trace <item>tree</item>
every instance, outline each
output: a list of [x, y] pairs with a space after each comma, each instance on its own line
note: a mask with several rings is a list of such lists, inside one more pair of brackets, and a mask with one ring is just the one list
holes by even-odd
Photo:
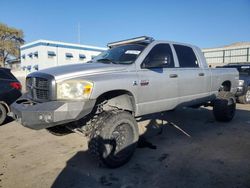
[[24, 39], [23, 31], [12, 27], [7, 26], [6, 24], [0, 23], [0, 67], [4, 67], [4, 65], [7, 59], [10, 55], [16, 57], [16, 58], [20, 57], [20, 46], [24, 43]]

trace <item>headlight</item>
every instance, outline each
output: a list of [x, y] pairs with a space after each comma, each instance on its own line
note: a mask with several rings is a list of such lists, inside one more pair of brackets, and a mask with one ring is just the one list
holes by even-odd
[[66, 81], [57, 84], [57, 99], [68, 99], [73, 100], [88, 99], [90, 96], [92, 91], [93, 85], [93, 83], [88, 81], [78, 80], [68, 80], [70, 81]]
[[239, 80], [239, 86], [243, 86], [244, 84], [244, 80]]

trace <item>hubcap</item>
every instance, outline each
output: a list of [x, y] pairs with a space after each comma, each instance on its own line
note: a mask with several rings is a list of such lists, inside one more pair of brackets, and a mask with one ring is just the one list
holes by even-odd
[[246, 101], [249, 102], [250, 102], [250, 91], [249, 89], [246, 93]]

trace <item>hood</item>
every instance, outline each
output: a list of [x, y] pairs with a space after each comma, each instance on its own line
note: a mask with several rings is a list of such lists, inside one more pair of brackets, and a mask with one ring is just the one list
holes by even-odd
[[127, 69], [128, 65], [111, 64], [99, 63], [83, 63], [79, 64], [76, 64], [59, 66], [42, 70], [31, 74], [32, 77], [32, 74], [41, 73], [49, 74], [50, 75], [54, 76], [56, 80], [66, 79], [71, 78], [82, 76], [86, 76], [96, 74], [102, 74], [111, 72], [124, 71]]

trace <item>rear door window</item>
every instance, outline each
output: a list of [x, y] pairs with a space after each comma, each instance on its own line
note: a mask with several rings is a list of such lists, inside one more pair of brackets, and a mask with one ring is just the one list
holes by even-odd
[[187, 46], [174, 44], [175, 45], [173, 45], [177, 55], [180, 67], [188, 68], [191, 67], [191, 68], [194, 67], [199, 67], [198, 61], [194, 52], [192, 48]]

